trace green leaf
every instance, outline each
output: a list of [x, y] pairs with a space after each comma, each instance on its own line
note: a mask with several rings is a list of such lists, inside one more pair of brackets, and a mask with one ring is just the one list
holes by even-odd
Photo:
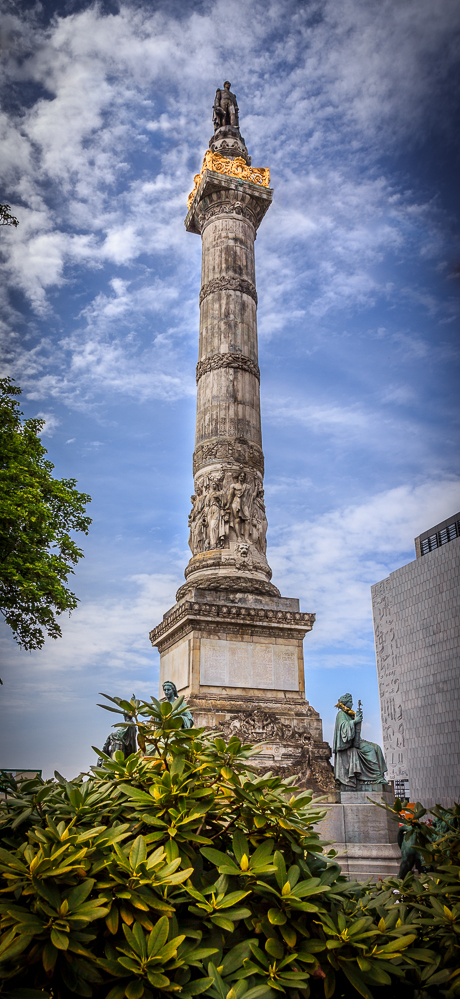
[[167, 917], [163, 915], [157, 922], [149, 935], [147, 943], [147, 949], [148, 957], [150, 958], [154, 956], [160, 951], [167, 939], [169, 930], [169, 922]]
[[234, 870], [237, 874], [241, 873], [239, 869], [228, 856], [228, 855], [213, 848], [203, 847], [200, 851], [203, 856], [218, 868], [223, 865], [231, 867], [233, 872]]
[[51, 942], [47, 942], [43, 948], [42, 957], [42, 961], [44, 970], [48, 972], [53, 970], [58, 956], [58, 950]]
[[114, 936], [117, 932], [119, 923], [119, 913], [117, 907], [113, 904], [107, 916], [105, 921], [110, 933]]
[[269, 997], [273, 996], [273, 992], [271, 988], [266, 985], [258, 985], [250, 989], [244, 993], [244, 999], [264, 999], [265, 996], [269, 999]]
[[129, 857], [129, 861], [133, 869], [136, 869], [141, 863], [145, 861], [147, 854], [146, 844], [143, 836], [139, 835], [135, 840], [130, 850]]
[[148, 979], [151, 985], [157, 988], [166, 988], [170, 985], [170, 980], [166, 976], [148, 971], [147, 974]]
[[286, 882], [286, 867], [284, 859], [280, 851], [276, 851], [274, 855], [273, 861], [276, 868], [276, 880], [280, 890]]
[[140, 980], [129, 982], [129, 984], [126, 987], [125, 992], [125, 996], [129, 999], [140, 999], [144, 993], [144, 983]]
[[78, 908], [85, 900], [90, 893], [95, 883], [95, 879], [87, 879], [79, 885], [72, 889], [67, 896], [67, 901], [69, 906], [69, 910], [72, 911]]
[[[246, 940], [232, 947], [224, 956], [222, 964], [222, 973], [225, 978], [227, 976], [242, 966], [245, 958], [249, 957], [251, 952], [249, 945], [249, 941]], [[258, 943], [255, 939], [253, 942]]]
[[270, 937], [265, 941], [265, 949], [268, 954], [278, 960], [282, 959], [284, 955], [284, 949], [281, 943], [274, 938]]
[[[121, 985], [115, 985], [109, 992], [106, 999], [124, 999], [125, 993], [125, 984]], [[43, 999], [43, 995], [42, 998]]]
[[233, 933], [235, 928], [233, 923], [230, 919], [219, 915], [211, 915], [210, 918], [211, 922], [230, 933]]
[[69, 938], [67, 934], [54, 928], [53, 928], [50, 935], [52, 944], [59, 950], [67, 950], [69, 945]]
[[339, 962], [344, 973], [357, 992], [366, 999], [373, 999], [372, 991], [370, 991], [361, 975], [354, 965], [350, 962], [342, 961]]
[[125, 794], [136, 802], [144, 806], [148, 805], [149, 807], [153, 806], [152, 796], [138, 788], [132, 787], [128, 784], [124, 783], [119, 783], [118, 788]]
[[206, 977], [189, 982], [181, 989], [180, 995], [185, 999], [196, 996], [209, 989], [213, 982], [212, 977]]
[[237, 830], [232, 839], [233, 851], [239, 865], [244, 855], [248, 857], [250, 852], [247, 837], [239, 830]]
[[378, 948], [377, 954], [387, 955], [387, 954], [403, 950], [411, 944], [416, 938], [416, 934], [411, 934], [407, 935], [401, 936]]
[[268, 909], [268, 919], [272, 925], [283, 925], [287, 922], [287, 918], [286, 913], [280, 910], [275, 908]]

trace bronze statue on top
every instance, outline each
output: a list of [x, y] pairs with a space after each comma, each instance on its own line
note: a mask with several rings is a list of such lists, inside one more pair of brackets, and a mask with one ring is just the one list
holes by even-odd
[[225, 81], [223, 89], [217, 89], [213, 109], [213, 120], [215, 132], [223, 126], [231, 126], [235, 128], [239, 127], [238, 107], [236, 97], [230, 90], [231, 82]]
[[347, 693], [341, 696], [336, 706], [338, 710], [335, 725], [333, 748], [335, 754], [334, 771], [337, 788], [341, 791], [370, 791], [389, 789], [385, 776], [387, 768], [380, 745], [361, 739], [362, 712], [360, 700], [356, 713], [352, 708], [353, 703], [351, 694]]

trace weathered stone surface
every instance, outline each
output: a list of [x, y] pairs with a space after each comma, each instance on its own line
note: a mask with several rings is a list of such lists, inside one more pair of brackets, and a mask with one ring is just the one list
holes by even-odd
[[184, 224], [189, 232], [202, 234], [202, 254], [195, 452], [193, 461], [194, 490], [189, 518], [189, 545], [192, 553], [176, 603], [149, 636], [160, 652], [160, 683], [170, 678], [191, 707], [196, 725], [237, 735], [243, 741], [263, 743], [258, 765], [288, 775], [299, 774], [301, 784], [323, 791], [334, 786], [329, 746], [323, 742], [321, 719], [305, 698], [303, 654], [303, 637], [313, 626], [315, 615], [300, 613], [298, 600], [282, 597], [273, 582], [266, 554], [267, 522], [264, 499], [257, 332], [257, 302], [254, 250], [255, 233], [272, 200], [268, 169], [253, 168], [239, 132], [236, 99], [219, 91], [215, 112], [215, 134], [188, 202], [190, 207]]
[[314, 615], [300, 612], [298, 599], [260, 596], [253, 593], [221, 593], [194, 588], [190, 599], [184, 598], [165, 614], [162, 623], [150, 633], [151, 641], [160, 651], [160, 683], [168, 678], [174, 681], [180, 694], [184, 695], [193, 713], [196, 725], [219, 730], [229, 737], [234, 734], [244, 741], [264, 744], [257, 764], [285, 775], [300, 774], [301, 784], [323, 792], [334, 787], [329, 746], [323, 742], [321, 718], [305, 699], [303, 637], [313, 627]]
[[343, 873], [352, 878], [364, 879], [370, 877], [398, 875], [401, 856], [397, 843], [398, 823], [392, 820], [387, 812], [371, 802], [384, 802], [392, 807], [395, 796], [389, 792], [335, 792], [327, 796], [325, 804], [328, 813], [317, 828], [321, 838], [331, 842], [338, 853], [337, 862], [341, 865]]

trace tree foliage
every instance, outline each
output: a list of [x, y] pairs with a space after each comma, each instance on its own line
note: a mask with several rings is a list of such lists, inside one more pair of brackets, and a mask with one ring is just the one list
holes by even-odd
[[0, 608], [18, 643], [27, 650], [41, 648], [45, 639], [44, 632], [54, 639], [62, 635], [56, 617], [66, 611], [70, 611], [77, 606], [77, 598], [66, 586], [70, 574], [83, 553], [70, 536], [69, 531], [81, 531], [87, 534], [91, 520], [85, 513], [85, 506], [92, 498], [77, 491], [75, 479], [54, 479], [52, 473], [55, 466], [46, 458], [47, 452], [38, 436], [45, 422], [39, 419], [22, 419], [16, 398], [22, 391], [8, 378], [0, 379]]
[[[63, 999], [73, 995], [109, 999], [169, 999], [176, 994], [188, 999], [200, 994], [211, 999], [298, 999], [340, 996], [386, 997], [454, 997], [460, 995], [458, 936], [459, 869], [452, 864], [449, 881], [438, 888], [439, 875], [424, 883], [408, 878], [381, 886], [349, 884], [313, 827], [323, 814], [309, 791], [297, 794], [292, 781], [257, 772], [253, 765], [254, 750], [233, 737], [227, 745], [219, 736], [181, 728], [182, 698], [173, 703], [111, 701], [113, 712], [134, 715], [142, 745], [148, 747], [124, 759], [122, 752], [72, 782], [31, 780], [12, 784], [0, 809], [0, 867], [4, 887], [0, 895], [0, 992], [3, 997]], [[436, 919], [444, 920], [433, 939], [433, 913], [423, 913], [437, 899]]]
[[0, 226], [10, 225], [16, 227], [19, 225], [19, 220], [14, 216], [11, 213], [9, 204], [0, 204]]

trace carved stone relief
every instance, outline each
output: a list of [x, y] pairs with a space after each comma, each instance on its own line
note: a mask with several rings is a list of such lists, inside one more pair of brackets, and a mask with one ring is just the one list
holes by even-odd
[[196, 380], [198, 381], [202, 375], [210, 371], [230, 367], [247, 371], [255, 376], [260, 382], [260, 372], [258, 364], [250, 358], [238, 353], [225, 353], [227, 354], [217, 353], [209, 356], [198, 362], [196, 370]]
[[191, 497], [192, 507], [189, 517], [189, 547], [194, 555], [206, 551], [229, 547], [230, 542], [239, 542], [235, 555], [244, 562], [250, 559], [250, 545], [254, 547], [265, 556], [267, 523], [264, 501], [264, 491], [259, 476], [251, 471], [238, 469], [234, 471], [224, 471], [207, 475], [197, 478], [195, 494]]
[[199, 299], [200, 305], [207, 296], [215, 292], [228, 290], [237, 291], [248, 295], [257, 303], [257, 294], [255, 286], [252, 282], [247, 279], [234, 276], [223, 276], [214, 278], [201, 288]]
[[252, 209], [238, 201], [234, 202], [231, 201], [227, 202], [221, 202], [212, 205], [206, 209], [202, 222], [202, 233], [210, 221], [214, 221], [216, 217], [224, 217], [230, 215], [244, 218], [256, 228], [259, 221], [256, 214]]
[[197, 444], [193, 458], [193, 469], [195, 476], [203, 466], [219, 461], [226, 462], [232, 461], [258, 471], [262, 476], [264, 472], [264, 459], [262, 449], [258, 446], [243, 439], [235, 439], [221, 438]]

